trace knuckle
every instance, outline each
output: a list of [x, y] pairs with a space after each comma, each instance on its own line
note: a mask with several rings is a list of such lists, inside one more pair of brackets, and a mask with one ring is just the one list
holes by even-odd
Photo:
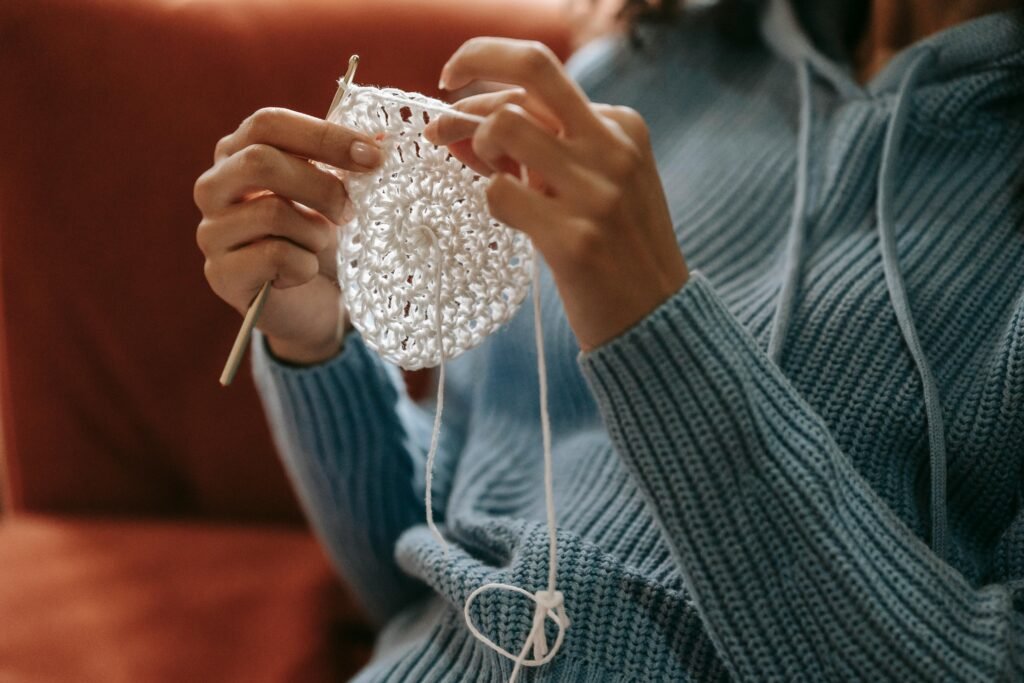
[[494, 119], [492, 127], [493, 134], [504, 138], [514, 138], [518, 136], [521, 130], [523, 121], [518, 109], [517, 105], [505, 103], [493, 115]]
[[262, 254], [265, 261], [276, 270], [279, 270], [288, 263], [290, 250], [288, 245], [284, 240], [278, 239], [265, 239], [262, 244]]
[[327, 208], [327, 218], [332, 222], [339, 225], [343, 222], [344, 214], [348, 199], [347, 194], [342, 184], [337, 181], [330, 181], [326, 193], [325, 204]]
[[621, 124], [629, 136], [636, 140], [642, 142], [649, 140], [649, 130], [645, 119], [640, 113], [631, 107], [618, 105], [614, 109]]
[[484, 161], [490, 160], [493, 146], [492, 141], [492, 137], [493, 133], [491, 127], [485, 123], [478, 130], [471, 140], [471, 148], [474, 154], [480, 159]]
[[272, 148], [263, 144], [254, 144], [247, 147], [239, 153], [239, 166], [245, 176], [252, 179], [261, 179], [267, 177], [272, 172], [276, 160]]
[[592, 212], [595, 217], [600, 218], [605, 218], [613, 214], [621, 201], [622, 197], [622, 193], [620, 189], [616, 187], [604, 187], [596, 190], [592, 192], [591, 199]]
[[210, 247], [211, 243], [211, 232], [215, 229], [208, 219], [205, 218], [200, 221], [196, 231], [196, 243], [201, 252], [206, 254]]
[[224, 290], [224, 277], [220, 261], [210, 259], [206, 259], [204, 263], [203, 270], [204, 276], [212, 291], [220, 297], [224, 298], [223, 294]]
[[231, 140], [231, 135], [220, 138], [217, 142], [214, 149], [214, 159], [218, 160], [226, 156]]
[[486, 37], [479, 36], [468, 39], [464, 42], [456, 52], [455, 54], [470, 52], [486, 46], [489, 42]]
[[509, 191], [509, 181], [503, 176], [500, 175], [492, 179], [485, 192], [490, 212], [498, 219], [502, 220], [501, 216], [504, 212]]
[[619, 182], [629, 177], [636, 172], [643, 162], [643, 156], [636, 147], [632, 145], [628, 145], [609, 152], [606, 158], [606, 163], [609, 175], [614, 182]]
[[538, 41], [530, 41], [525, 44], [522, 56], [522, 64], [524, 68], [533, 71], [546, 71], [557, 65], [557, 58], [549, 47], [543, 43]]
[[307, 251], [291, 250], [286, 260], [277, 264], [277, 276], [274, 283], [280, 288], [289, 288], [304, 284], [314, 277], [319, 271], [319, 261], [315, 255]]
[[630, 124], [639, 122], [642, 123], [644, 118], [633, 108], [625, 105], [614, 105], [613, 110], [620, 119]]
[[212, 169], [200, 175], [195, 182], [193, 188], [193, 200], [196, 206], [204, 213], [205, 200], [208, 195], [211, 173]]
[[331, 242], [330, 227], [318, 226], [312, 229], [310, 243], [313, 248], [312, 252], [320, 253], [329, 247]]
[[280, 117], [280, 108], [268, 107], [259, 109], [247, 118], [243, 125], [245, 138], [249, 140], [261, 140], [266, 139], [272, 136], [277, 128]]
[[514, 87], [503, 92], [502, 97], [502, 103], [506, 105], [516, 105], [522, 107], [527, 104], [527, 95], [525, 89], [518, 87]]
[[599, 261], [603, 246], [602, 233], [598, 227], [589, 221], [581, 221], [573, 232], [568, 244], [568, 255], [573, 262], [580, 263], [593, 263]]
[[261, 216], [260, 220], [265, 226], [270, 227], [279, 225], [286, 221], [289, 213], [292, 209], [284, 199], [275, 195], [270, 195], [256, 200], [259, 204]]

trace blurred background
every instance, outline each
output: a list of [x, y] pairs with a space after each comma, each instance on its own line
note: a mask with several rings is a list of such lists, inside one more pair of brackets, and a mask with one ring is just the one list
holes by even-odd
[[351, 53], [362, 55], [357, 81], [435, 94], [440, 67], [464, 40], [480, 34], [543, 40], [565, 58], [580, 41], [602, 29], [615, 2], [551, 0], [4, 0], [0, 5], [0, 455], [0, 681], [152, 682], [171, 681], [337, 681], [352, 675], [368, 655], [373, 636], [306, 529], [271, 443], [246, 364], [234, 386], [223, 390], [216, 381], [241, 320], [207, 289], [194, 233], [200, 216], [192, 203], [192, 182], [210, 165], [215, 142], [261, 106], [283, 106], [322, 117]]

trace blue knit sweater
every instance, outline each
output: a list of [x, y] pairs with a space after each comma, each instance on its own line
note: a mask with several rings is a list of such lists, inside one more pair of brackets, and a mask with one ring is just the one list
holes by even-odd
[[[1024, 677], [1024, 614], [1020, 611], [1024, 573], [1024, 25], [1015, 14], [990, 15], [953, 28], [903, 52], [866, 86], [858, 86], [828, 44], [828, 21], [794, 17], [785, 3], [774, 3], [760, 45], [741, 47], [726, 40], [696, 12], [674, 27], [652, 31], [642, 52], [612, 38], [587, 47], [570, 65], [593, 99], [638, 108], [649, 124], [681, 247], [695, 273], [681, 290], [630, 331], [581, 358], [548, 272], [542, 275], [543, 319], [549, 368], [559, 535], [559, 583], [572, 622], [563, 648], [551, 664], [525, 672], [525, 681], [852, 680], [1004, 680]], [[408, 401], [397, 377], [352, 334], [336, 359], [299, 369], [276, 362], [258, 343], [254, 367], [277, 444], [314, 527], [339, 570], [383, 628], [376, 655], [358, 681], [506, 681], [512, 664], [479, 644], [466, 629], [460, 610], [468, 594], [482, 584], [500, 580], [532, 591], [546, 587], [547, 552], [532, 315], [528, 304], [507, 327], [451, 364], [434, 492], [435, 512], [452, 547], [447, 558], [423, 525], [423, 464], [433, 413]], [[477, 599], [472, 614], [485, 635], [517, 653], [532, 622], [532, 602], [498, 590]]]

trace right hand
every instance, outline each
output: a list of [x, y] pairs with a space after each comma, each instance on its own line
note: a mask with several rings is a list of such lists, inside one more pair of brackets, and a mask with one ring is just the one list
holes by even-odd
[[336, 354], [343, 342], [340, 297], [336, 273], [337, 231], [347, 212], [347, 195], [339, 177], [319, 169], [308, 161], [318, 161], [347, 172], [367, 172], [380, 164], [380, 152], [374, 139], [353, 130], [286, 109], [261, 109], [246, 119], [236, 131], [217, 142], [213, 166], [199, 177], [194, 187], [194, 199], [203, 216], [197, 230], [197, 242], [206, 259], [204, 273], [214, 292], [243, 315], [266, 280], [274, 283], [257, 325], [266, 336], [274, 354], [287, 361], [303, 364], [317, 363]]

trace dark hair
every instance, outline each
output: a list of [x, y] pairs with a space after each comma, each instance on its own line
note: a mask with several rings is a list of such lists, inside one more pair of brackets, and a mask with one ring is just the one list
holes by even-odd
[[631, 21], [661, 23], [673, 21], [679, 12], [679, 0], [657, 0], [653, 3], [649, 0], [626, 0], [619, 12], [619, 17]]
[[[713, 15], [715, 25], [726, 35], [737, 42], [746, 43], [757, 41], [757, 9], [765, 0], [718, 0], [705, 10]], [[679, 17], [686, 0], [624, 0], [618, 14], [618, 19], [628, 24], [634, 45], [640, 46], [641, 42], [636, 29], [643, 24], [660, 24], [673, 23]]]
[[[714, 15], [716, 25], [730, 37], [744, 41], [756, 40], [757, 28], [757, 8], [763, 4], [765, 0], [718, 0], [707, 10]], [[686, 0], [624, 0], [618, 16], [632, 27], [645, 23], [671, 23], [677, 19]], [[864, 27], [870, 13], [868, 0], [848, 0], [844, 15], [849, 28], [847, 39], [852, 40]], [[1008, 7], [1024, 13], [1024, 0], [1016, 0], [1006, 3]]]

